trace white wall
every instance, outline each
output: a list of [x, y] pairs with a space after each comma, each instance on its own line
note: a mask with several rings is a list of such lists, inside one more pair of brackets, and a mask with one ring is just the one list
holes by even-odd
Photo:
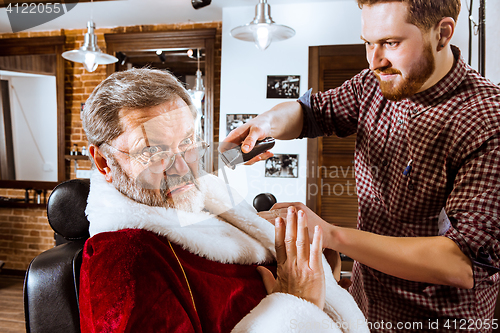
[[[255, 6], [224, 8], [223, 15], [221, 81], [221, 103], [220, 134], [221, 141], [226, 135], [226, 114], [259, 114], [269, 109], [276, 104], [286, 100], [266, 99], [266, 85], [267, 75], [301, 75], [301, 94], [308, 90], [308, 47], [317, 45], [350, 44], [361, 43], [360, 10], [354, 0], [345, 0], [319, 3], [309, 2], [302, 4], [278, 5], [271, 5], [271, 14], [275, 22], [295, 28], [296, 35], [289, 40], [274, 43], [265, 51], [260, 51], [251, 43], [234, 39], [230, 35], [230, 30], [235, 27], [250, 22], [255, 14]], [[231, 184], [251, 203], [256, 194], [269, 191], [276, 196], [279, 202], [290, 201], [306, 201], [307, 144], [306, 140], [279, 141], [273, 150], [274, 153], [299, 154], [299, 179], [281, 178], [264, 178], [264, 163], [260, 162], [251, 167], [241, 166], [228, 174]], [[500, 54], [500, 43], [497, 42], [500, 29], [491, 22], [488, 26], [488, 37], [487, 73], [496, 83], [500, 82], [498, 54]], [[467, 59], [467, 48], [468, 36], [467, 13], [464, 2], [453, 43], [462, 49], [463, 58]], [[499, 1], [488, 0], [490, 21], [500, 10]], [[477, 56], [472, 65], [477, 69]], [[473, 52], [477, 52], [477, 46], [473, 46]]]
[[[486, 53], [485, 76], [496, 84], [500, 84], [500, 25], [497, 24], [500, 17], [500, 0], [486, 0]], [[462, 9], [458, 24], [458, 28], [456, 33], [454, 39], [460, 41], [459, 45], [462, 50], [464, 59], [468, 61], [468, 24], [467, 19], [468, 11], [467, 7], [470, 0], [462, 0]], [[473, 35], [471, 66], [477, 70], [478, 68], [478, 35]], [[478, 12], [479, 6], [479, 0], [475, 0], [473, 5], [472, 14], [475, 21], [479, 24], [479, 16]]]
[[12, 114], [13, 138], [16, 180], [57, 181], [57, 113], [56, 84], [54, 76], [21, 74], [4, 71], [0, 73], [3, 79], [7, 79], [10, 83], [10, 98]]
[[498, 21], [500, 18], [500, 1], [496, 0], [487, 0], [486, 5], [486, 73], [486, 77], [493, 81], [496, 84], [500, 85], [500, 26]]

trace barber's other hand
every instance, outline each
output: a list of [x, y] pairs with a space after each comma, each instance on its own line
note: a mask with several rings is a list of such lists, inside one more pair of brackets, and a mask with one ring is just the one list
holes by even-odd
[[267, 269], [261, 266], [257, 268], [263, 279], [268, 294], [276, 292], [288, 293], [306, 300], [316, 305], [322, 310], [325, 302], [325, 280], [322, 262], [322, 231], [319, 226], [315, 228], [312, 245], [310, 245], [308, 234], [307, 218], [303, 211], [298, 212], [294, 207], [290, 207], [287, 214], [286, 222], [281, 218], [277, 218], [275, 222], [275, 233], [276, 237], [275, 241], [277, 260], [277, 279], [275, 279], [272, 273]]
[[[309, 232], [309, 239], [312, 243], [314, 234], [315, 226], [320, 226], [323, 231], [328, 229], [331, 225], [320, 217], [305, 205], [299, 202], [285, 202], [283, 203], [277, 203], [271, 207], [270, 211], [262, 211], [258, 213], [259, 216], [274, 224], [277, 217], [286, 218], [288, 214], [288, 209], [291, 205], [296, 208], [294, 209], [303, 211], [307, 218], [307, 224]], [[324, 238], [323, 240], [323, 244], [326, 244]]]

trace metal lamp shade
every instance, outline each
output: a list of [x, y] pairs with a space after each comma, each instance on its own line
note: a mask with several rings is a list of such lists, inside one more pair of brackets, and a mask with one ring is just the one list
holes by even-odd
[[274, 41], [281, 41], [293, 37], [295, 34], [295, 30], [287, 26], [275, 23], [270, 16], [270, 6], [267, 2], [267, 0], [260, 0], [260, 3], [256, 7], [256, 15], [253, 21], [245, 25], [232, 29], [230, 33], [232, 37], [245, 41], [249, 41], [254, 42], [259, 49], [264, 50]]
[[92, 72], [96, 69], [98, 65], [105, 65], [113, 63], [119, 61], [116, 57], [103, 53], [100, 49], [97, 44], [97, 37], [94, 33], [95, 25], [93, 21], [89, 21], [87, 25], [88, 29], [87, 33], [85, 35], [84, 44], [80, 49], [68, 51], [63, 53], [62, 57], [70, 61], [82, 63], [87, 71]]

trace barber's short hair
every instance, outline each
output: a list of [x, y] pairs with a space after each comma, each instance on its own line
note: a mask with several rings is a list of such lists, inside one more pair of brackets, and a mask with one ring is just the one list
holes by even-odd
[[439, 23], [444, 17], [451, 17], [457, 22], [461, 7], [461, 0], [357, 0], [359, 8], [361, 8], [365, 5], [373, 5], [378, 3], [391, 2], [401, 2], [407, 4], [409, 9], [407, 21], [410, 23], [415, 25], [423, 31], [428, 31]]
[[198, 118], [196, 109], [192, 104], [191, 98], [181, 82], [169, 72], [160, 70], [143, 68], [144, 69], [132, 69], [125, 71], [115, 72], [98, 85], [87, 100], [81, 115], [83, 128], [87, 136], [89, 143], [98, 146], [114, 139], [123, 133], [119, 115], [121, 110], [131, 110], [152, 107], [181, 98], [191, 108], [194, 118]]

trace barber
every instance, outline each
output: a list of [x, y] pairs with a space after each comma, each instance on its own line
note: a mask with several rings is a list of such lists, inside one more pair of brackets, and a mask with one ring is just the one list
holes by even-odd
[[[243, 152], [249, 152], [258, 140], [268, 137], [284, 140], [334, 135], [345, 137], [356, 133], [355, 162], [359, 210], [357, 230], [335, 226], [325, 221], [301, 203], [280, 203], [263, 215], [272, 221], [290, 205], [305, 212], [310, 231], [317, 225], [323, 229], [323, 247], [343, 253], [355, 260], [350, 291], [371, 324], [390, 323], [393, 331], [398, 323], [421, 323], [415, 328], [437, 332], [458, 331], [463, 323], [473, 331], [489, 332], [499, 324], [492, 321], [499, 285], [498, 268], [500, 264], [500, 88], [484, 78], [465, 63], [458, 48], [450, 44], [460, 10], [460, 0], [431, 0], [379, 1], [357, 0], [362, 12], [362, 39], [365, 43], [369, 67], [338, 88], [313, 94], [309, 91], [297, 101], [282, 103], [231, 132], [224, 141], [242, 145]], [[250, 164], [270, 157], [273, 153], [267, 151], [251, 160]]]

